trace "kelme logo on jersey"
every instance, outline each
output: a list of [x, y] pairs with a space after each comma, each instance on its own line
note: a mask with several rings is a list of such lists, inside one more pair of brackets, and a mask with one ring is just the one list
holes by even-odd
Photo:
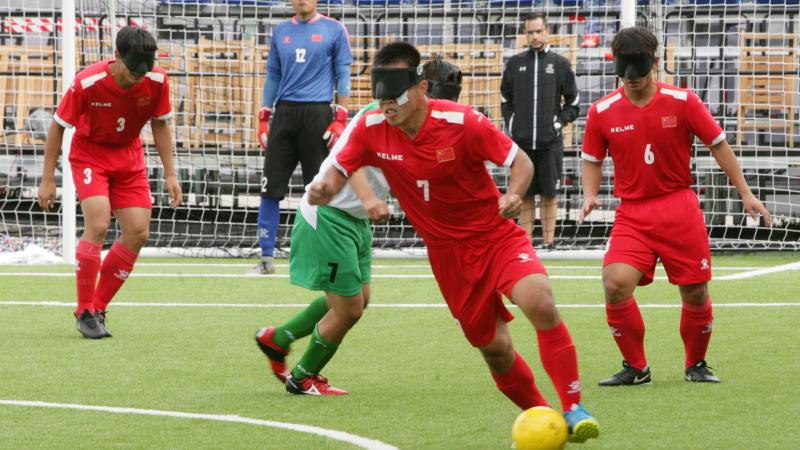
[[635, 128], [634, 124], [628, 124], [630, 125], [626, 125], [618, 127], [612, 127], [610, 130], [611, 133], [618, 133], [630, 131], [633, 131]]
[[444, 162], [451, 161], [455, 160], [455, 156], [453, 147], [449, 147], [442, 149], [436, 150], [436, 154], [437, 162]]
[[382, 152], [376, 152], [376, 154], [379, 158], [387, 160], [396, 161], [403, 161], [403, 155], [401, 154], [393, 154]]

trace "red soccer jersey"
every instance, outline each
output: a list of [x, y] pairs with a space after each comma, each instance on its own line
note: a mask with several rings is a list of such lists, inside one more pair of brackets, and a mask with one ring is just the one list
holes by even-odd
[[109, 71], [109, 64], [114, 61], [101, 61], [90, 66], [79, 72], [59, 105], [54, 118], [63, 127], [76, 127], [76, 135], [94, 143], [114, 147], [125, 147], [138, 139], [145, 123], [151, 119], [168, 119], [171, 115], [167, 74], [162, 68], [156, 66], [151, 72], [147, 73], [141, 82], [127, 89], [122, 89], [114, 80]]
[[652, 100], [643, 108], [635, 106], [625, 96], [622, 87], [593, 104], [589, 110], [583, 142], [582, 158], [589, 161], [600, 162], [610, 153], [614, 164], [614, 195], [623, 199], [642, 199], [658, 196], [691, 186], [690, 158], [694, 134], [707, 146], [715, 145], [725, 139], [724, 133], [703, 103], [693, 92], [658, 82], [658, 89]]
[[388, 124], [379, 109], [364, 114], [350, 136], [348, 143], [337, 156], [336, 166], [347, 175], [365, 165], [377, 167], [382, 170], [394, 194], [417, 232], [429, 245], [444, 240], [459, 240], [495, 229], [505, 220], [499, 214], [497, 201], [500, 194], [485, 165], [485, 161], [508, 167], [513, 161], [518, 149], [516, 144], [494, 127], [486, 117], [470, 107], [445, 100], [430, 99], [425, 123], [413, 140], [398, 128]]

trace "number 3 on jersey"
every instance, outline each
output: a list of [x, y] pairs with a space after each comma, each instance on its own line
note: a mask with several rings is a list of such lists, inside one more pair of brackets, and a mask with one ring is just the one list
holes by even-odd
[[651, 148], [651, 144], [647, 144], [644, 155], [644, 160], [646, 164], [651, 165], [653, 164], [655, 159], [655, 155], [652, 151]]
[[125, 118], [123, 117], [117, 118], [118, 126], [116, 129], [117, 132], [121, 132], [124, 130], [125, 126]]

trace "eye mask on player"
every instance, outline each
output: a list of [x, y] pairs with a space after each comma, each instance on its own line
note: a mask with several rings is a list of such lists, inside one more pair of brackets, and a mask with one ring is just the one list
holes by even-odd
[[155, 52], [135, 52], [131, 51], [120, 59], [130, 71], [138, 75], [144, 75], [153, 69], [155, 62]]
[[622, 54], [614, 56], [614, 64], [615, 72], [619, 77], [629, 79], [637, 79], [646, 76], [652, 68], [655, 62], [654, 58], [650, 55], [644, 54], [639, 54], [627, 55]]
[[371, 71], [371, 78], [372, 94], [374, 98], [379, 100], [386, 99], [397, 99], [399, 104], [399, 99], [404, 96], [407, 89], [419, 83], [422, 72], [422, 66], [415, 68], [376, 68]]

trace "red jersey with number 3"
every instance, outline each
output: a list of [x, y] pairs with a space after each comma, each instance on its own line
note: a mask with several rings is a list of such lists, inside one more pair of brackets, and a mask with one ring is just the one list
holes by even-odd
[[169, 98], [169, 90], [166, 72], [161, 67], [156, 67], [144, 76], [142, 81], [127, 89], [122, 89], [114, 80], [109, 70], [109, 65], [114, 61], [101, 61], [86, 68], [78, 73], [60, 103], [54, 118], [58, 123], [66, 128], [76, 127], [75, 137], [87, 141], [104, 146], [115, 147], [126, 147], [139, 139], [143, 126], [152, 118], [163, 120], [171, 117], [171, 108]]
[[467, 106], [444, 100], [430, 99], [425, 122], [415, 138], [411, 139], [397, 127], [389, 125], [378, 108], [364, 114], [353, 131], [346, 145], [337, 156], [335, 165], [347, 175], [363, 166], [374, 166], [382, 170], [393, 192], [418, 234], [430, 245], [440, 241], [458, 240], [497, 229], [506, 220], [499, 215], [498, 202], [500, 194], [485, 165], [485, 160], [508, 168], [515, 158], [518, 148], [514, 142], [502, 133], [482, 114]]
[[638, 107], [632, 104], [625, 95], [622, 87], [593, 104], [588, 113], [583, 143], [582, 158], [589, 161], [600, 162], [610, 153], [614, 164], [614, 195], [623, 199], [644, 199], [658, 196], [690, 187], [693, 183], [690, 168], [693, 134], [707, 146], [715, 145], [725, 139], [724, 133], [700, 99], [693, 92], [662, 83], [658, 83], [656, 94], [646, 106]]

